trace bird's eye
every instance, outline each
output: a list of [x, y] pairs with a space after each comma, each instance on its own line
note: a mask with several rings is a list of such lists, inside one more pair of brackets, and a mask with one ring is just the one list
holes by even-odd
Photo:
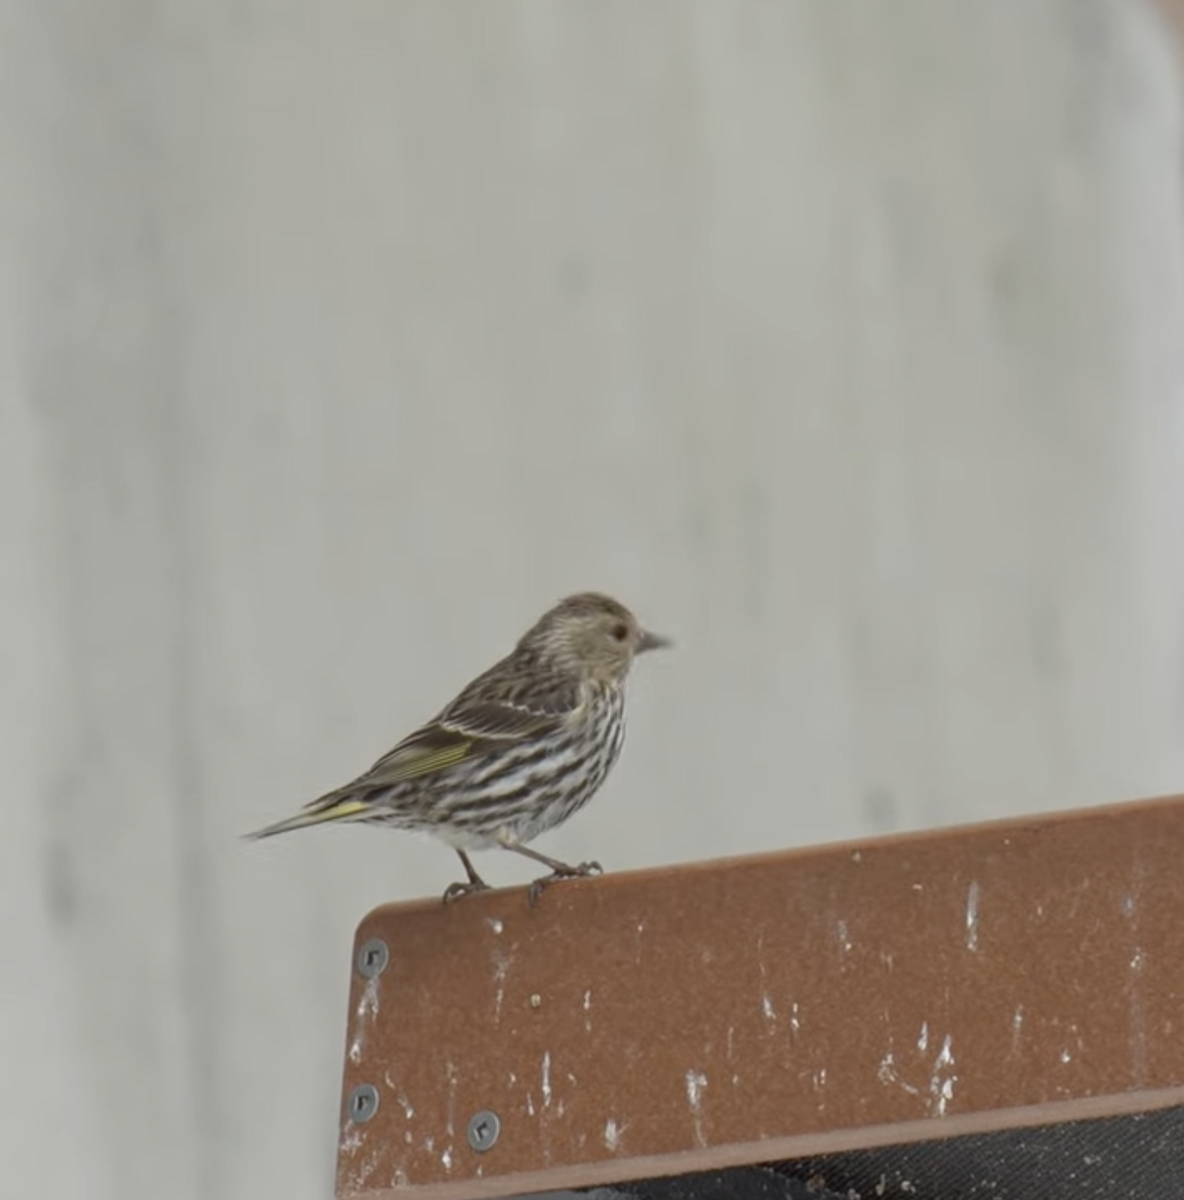
[[627, 639], [629, 631], [627, 626], [624, 622], [619, 622], [612, 627], [611, 631], [611, 635], [617, 642], [623, 642]]

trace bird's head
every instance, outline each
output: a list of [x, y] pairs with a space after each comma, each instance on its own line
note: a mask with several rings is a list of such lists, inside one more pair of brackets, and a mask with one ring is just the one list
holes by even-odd
[[519, 648], [535, 653], [560, 669], [577, 672], [583, 676], [611, 684], [624, 680], [637, 653], [671, 645], [669, 639], [644, 629], [629, 609], [610, 597], [597, 593], [581, 593], [566, 598], [542, 616], [520, 641]]

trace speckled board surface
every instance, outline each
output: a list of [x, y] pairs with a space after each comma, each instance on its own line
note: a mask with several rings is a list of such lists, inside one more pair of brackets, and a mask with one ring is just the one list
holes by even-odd
[[347, 1031], [336, 1194], [346, 1198], [498, 1196], [635, 1180], [1162, 1108], [1184, 1102], [1184, 872], [1184, 801], [1177, 798], [923, 834], [558, 884], [531, 910], [521, 890], [486, 893], [445, 908], [435, 901], [379, 908], [358, 928]]

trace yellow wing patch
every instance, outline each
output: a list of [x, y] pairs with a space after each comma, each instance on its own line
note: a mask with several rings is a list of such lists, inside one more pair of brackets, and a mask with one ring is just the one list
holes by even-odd
[[394, 751], [386, 761], [376, 766], [374, 774], [379, 776], [386, 782], [395, 782], [412, 779], [438, 771], [462, 761], [470, 753], [472, 741], [458, 741], [446, 745], [405, 747]]

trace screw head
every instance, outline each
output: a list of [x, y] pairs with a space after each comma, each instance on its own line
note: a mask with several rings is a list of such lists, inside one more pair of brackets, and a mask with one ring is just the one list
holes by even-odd
[[370, 1120], [377, 1112], [379, 1104], [379, 1093], [373, 1085], [367, 1084], [360, 1084], [354, 1088], [350, 1094], [347, 1105], [348, 1118], [357, 1125]]
[[385, 942], [378, 938], [372, 938], [364, 942], [357, 952], [356, 961], [357, 970], [365, 978], [370, 979], [378, 976], [384, 972], [389, 963], [389, 951]]
[[491, 1149], [497, 1141], [500, 1134], [500, 1119], [492, 1110], [482, 1110], [470, 1117], [467, 1128], [467, 1139], [472, 1149], [480, 1154]]

